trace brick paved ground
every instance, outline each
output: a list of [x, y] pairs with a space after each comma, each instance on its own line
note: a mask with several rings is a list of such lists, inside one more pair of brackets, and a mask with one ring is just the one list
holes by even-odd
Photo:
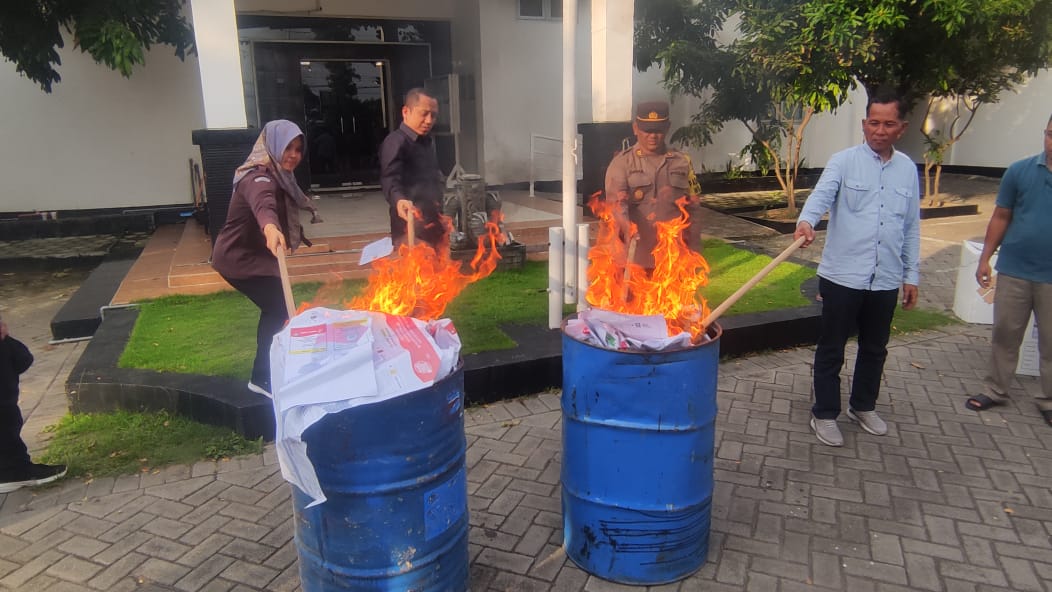
[[[842, 449], [818, 445], [807, 426], [812, 349], [804, 348], [727, 361], [720, 366], [710, 553], [703, 569], [684, 581], [649, 590], [887, 591], [924, 590], [952, 592], [999, 590], [1052, 591], [1052, 430], [1043, 424], [1028, 396], [1038, 392], [1035, 379], [1022, 379], [1013, 404], [977, 415], [962, 408], [965, 395], [980, 378], [988, 346], [989, 327], [962, 325], [892, 340], [879, 410], [890, 422], [889, 435], [875, 438], [842, 421], [846, 443]], [[41, 491], [19, 491], [0, 498], [0, 589], [26, 591], [234, 591], [299, 589], [288, 487], [279, 474], [272, 446], [264, 454], [224, 462], [172, 467], [158, 473], [70, 483]], [[558, 393], [545, 393], [467, 411], [472, 591], [554, 590], [595, 592], [637, 589], [605, 582], [578, 569], [563, 554], [559, 478], [561, 441]], [[954, 244], [981, 231], [984, 219], [925, 226], [924, 284], [932, 305], [945, 309], [952, 303], [953, 285], [929, 276], [957, 272]]]

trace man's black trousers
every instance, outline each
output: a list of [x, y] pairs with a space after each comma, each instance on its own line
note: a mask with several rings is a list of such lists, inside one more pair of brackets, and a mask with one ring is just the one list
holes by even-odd
[[875, 407], [886, 357], [892, 318], [898, 299], [898, 290], [871, 291], [848, 288], [820, 277], [819, 288], [822, 299], [821, 333], [816, 348], [813, 375], [814, 401], [812, 412], [818, 419], [834, 419], [841, 413], [841, 387], [840, 372], [843, 365], [845, 346], [849, 336], [858, 331], [858, 350], [849, 402], [854, 411], [872, 411]]

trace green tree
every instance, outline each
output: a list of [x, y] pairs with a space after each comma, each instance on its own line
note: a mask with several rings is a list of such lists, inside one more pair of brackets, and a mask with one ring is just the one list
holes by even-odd
[[750, 132], [751, 144], [743, 150], [767, 155], [793, 214], [796, 210], [795, 194], [805, 130], [815, 114], [835, 110], [845, 99], [854, 82], [849, 72], [843, 68], [838, 55], [812, 43], [807, 23], [800, 10], [801, 2], [786, 0], [747, 1], [736, 0], [696, 3], [691, 0], [637, 0], [636, 67], [644, 70], [657, 63], [664, 68], [664, 84], [674, 94], [690, 95], [701, 99], [701, 108], [692, 116], [689, 124], [675, 131], [671, 140], [697, 146], [711, 143], [713, 135], [731, 121], [738, 121]]
[[184, 0], [3, 0], [0, 4], [0, 55], [14, 63], [18, 72], [40, 85], [44, 91], [50, 93], [53, 85], [61, 79], [56, 67], [62, 63], [57, 49], [64, 47], [63, 30], [72, 36], [74, 46], [91, 55], [94, 60], [130, 77], [135, 65], [144, 63], [145, 53], [154, 44], [171, 45], [180, 59], [193, 49], [194, 36], [191, 26], [183, 15]]
[[[665, 68], [665, 83], [671, 91], [701, 98], [702, 108], [673, 138], [695, 145], [705, 144], [728, 121], [738, 119], [751, 131], [754, 144], [760, 144], [780, 165], [779, 181], [790, 198], [804, 130], [814, 113], [836, 110], [856, 83], [871, 93], [883, 85], [895, 88], [911, 108], [922, 100], [926, 107], [919, 128], [925, 139], [925, 191], [929, 198], [937, 194], [942, 162], [949, 148], [963, 137], [981, 106], [992, 103], [1052, 62], [1052, 0], [818, 0], [776, 1], [719, 0], [699, 3], [689, 0], [637, 0], [636, 65], [641, 70], [658, 63]], [[721, 43], [721, 34], [731, 40]]]
[[895, 87], [911, 106], [921, 101], [926, 104], [919, 128], [925, 139], [925, 194], [931, 204], [939, 192], [938, 183], [944, 158], [950, 147], [961, 140], [981, 106], [997, 102], [1002, 93], [1013, 89], [1048, 65], [1052, 59], [1052, 0], [882, 0], [878, 2], [855, 0], [811, 0], [802, 8], [815, 42], [835, 52], [869, 92], [882, 85]]

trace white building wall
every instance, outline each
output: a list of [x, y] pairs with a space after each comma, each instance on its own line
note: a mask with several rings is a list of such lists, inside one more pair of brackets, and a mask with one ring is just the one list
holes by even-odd
[[460, 152], [460, 164], [467, 172], [480, 173], [483, 160], [481, 141], [484, 131], [482, 104], [481, 50], [480, 0], [461, 0], [457, 6], [457, 12], [452, 24], [452, 66], [454, 73], [466, 78], [461, 82], [466, 94], [461, 97], [462, 112], [461, 119]]
[[200, 158], [191, 140], [191, 130], [203, 127], [204, 117], [196, 59], [191, 56], [182, 63], [168, 46], [157, 46], [147, 54], [145, 67], [138, 66], [130, 79], [94, 62], [91, 57], [74, 48], [70, 39], [59, 53], [62, 64], [57, 68], [62, 78], [49, 96], [38, 85], [19, 75], [11, 62], [0, 60], [0, 133], [0, 175], [5, 181], [0, 197], [0, 212], [44, 211], [153, 206], [192, 203], [188, 158]]
[[[824, 113], [813, 117], [805, 131], [802, 154], [804, 159], [803, 166], [807, 168], [822, 168], [833, 153], [862, 141], [861, 122], [864, 115], [867, 98], [864, 90], [858, 88], [835, 113]], [[687, 152], [691, 157], [698, 172], [720, 173], [728, 171], [728, 164], [736, 166], [744, 164], [739, 156], [740, 150], [750, 142], [750, 135], [746, 127], [739, 121], [728, 121], [720, 132], [715, 135], [712, 144], [699, 148], [676, 147]], [[652, 68], [646, 72], [636, 74], [635, 101], [669, 97], [661, 85], [660, 69]], [[701, 100], [688, 96], [673, 97], [671, 115], [673, 130], [690, 122], [690, 116], [699, 110]]]
[[[129, 80], [98, 64], [67, 42], [59, 70], [63, 79], [48, 96], [35, 84], [18, 75], [12, 63], [0, 60], [0, 132], [6, 140], [0, 147], [0, 173], [7, 183], [0, 197], [0, 212], [39, 211], [160, 206], [191, 203], [187, 159], [200, 157], [190, 138], [191, 130], [205, 127], [197, 59], [177, 60], [167, 46], [156, 46]], [[481, 171], [492, 184], [526, 181], [529, 175], [530, 133], [559, 137], [561, 128], [561, 22], [518, 19], [516, 0], [387, 0], [383, 3], [360, 0], [236, 0], [237, 11], [296, 15], [450, 19], [453, 23], [454, 71], [475, 74], [477, 146], [473, 144]], [[1041, 150], [1040, 134], [1051, 112], [1045, 97], [1052, 95], [1052, 74], [1045, 71], [1014, 93], [1004, 93], [1000, 104], [984, 106], [962, 142], [953, 148], [947, 164], [1002, 167]], [[807, 167], [822, 167], [833, 152], [862, 141], [860, 122], [864, 116], [865, 92], [859, 89], [836, 114], [818, 116], [809, 127], [804, 151]], [[577, 121], [589, 121], [591, 111], [589, 2], [580, 1], [577, 29]], [[699, 170], [721, 171], [748, 139], [743, 126], [732, 122], [717, 136], [716, 144], [691, 152]], [[665, 96], [659, 70], [633, 73], [633, 101]], [[923, 160], [918, 121], [912, 121], [912, 128], [899, 144], [915, 161]], [[673, 103], [674, 125], [682, 125], [697, 106], [693, 98], [679, 97]], [[557, 170], [539, 178], [558, 179]]]
[[[562, 22], [558, 20], [531, 20], [518, 18], [517, 0], [485, 0], [480, 3], [481, 41], [481, 95], [478, 99], [483, 121], [483, 170], [487, 183], [498, 184], [527, 181], [529, 177], [530, 135], [534, 133], [561, 138], [562, 49]], [[577, 121], [588, 121], [591, 116], [590, 48], [590, 15], [587, 1], [579, 1], [576, 45], [577, 99]], [[546, 170], [538, 178], [559, 179], [558, 168], [554, 172]]]
[[977, 113], [976, 118], [960, 142], [954, 145], [947, 164], [999, 167], [1005, 167], [1017, 160], [1037, 154], [1043, 150], [1042, 133], [1052, 114], [1052, 71], [1045, 70], [1012, 93], [1002, 93], [998, 104], [982, 106]]

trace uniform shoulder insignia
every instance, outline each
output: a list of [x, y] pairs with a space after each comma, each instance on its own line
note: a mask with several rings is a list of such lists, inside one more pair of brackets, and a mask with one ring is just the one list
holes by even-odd
[[269, 177], [263, 176], [259, 176], [254, 179], [254, 182], [272, 182], [272, 181]]

